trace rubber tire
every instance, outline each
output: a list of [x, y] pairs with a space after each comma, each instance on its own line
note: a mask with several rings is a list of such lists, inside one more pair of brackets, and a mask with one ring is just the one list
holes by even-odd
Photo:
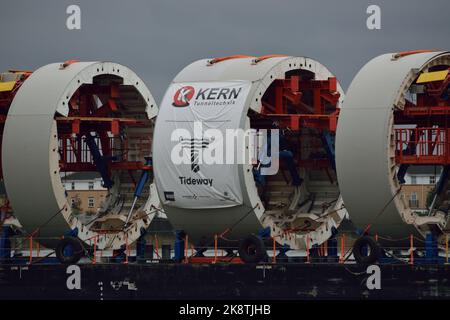
[[[377, 262], [381, 254], [381, 249], [379, 245], [375, 240], [368, 236], [363, 236], [355, 241], [352, 251], [355, 259], [358, 264], [367, 265], [372, 264]], [[370, 253], [366, 256], [361, 254], [362, 249], [367, 246]]]
[[[81, 258], [84, 254], [84, 250], [82, 245], [80, 241], [76, 238], [72, 237], [65, 237], [61, 240], [60, 240], [55, 250], [56, 256], [61, 263], [64, 264], [76, 264]], [[71, 245], [73, 249], [73, 254], [70, 256], [65, 256], [64, 253], [64, 249], [69, 245]]]
[[[255, 235], [251, 235], [241, 240], [238, 251], [240, 257], [243, 262], [248, 263], [257, 263], [262, 261], [266, 258], [267, 254], [265, 245], [262, 239]], [[252, 249], [250, 253], [249, 249]]]

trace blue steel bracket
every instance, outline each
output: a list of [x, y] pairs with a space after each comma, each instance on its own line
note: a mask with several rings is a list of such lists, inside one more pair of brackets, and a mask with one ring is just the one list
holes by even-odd
[[[140, 197], [145, 186], [147, 181], [148, 181], [150, 173], [150, 170], [143, 170], [141, 174], [141, 176], [138, 183], [137, 184], [134, 193], [134, 197]], [[152, 165], [152, 161], [151, 157], [145, 157], [146, 162], [145, 163], [146, 166], [148, 166]]]
[[330, 132], [328, 131], [324, 131], [322, 135], [322, 141], [324, 145], [325, 149], [326, 152], [333, 170], [336, 170], [335, 157], [335, 148], [333, 138]]
[[258, 231], [258, 236], [262, 238], [270, 238], [271, 234], [271, 230], [270, 227], [265, 227], [267, 228], [263, 228]]
[[286, 165], [290, 173], [292, 180], [292, 185], [296, 186], [300, 186], [302, 184], [303, 180], [299, 175], [296, 167], [294, 161], [294, 157], [292, 151], [291, 151], [284, 150], [279, 152], [279, 159], [283, 161]]
[[404, 184], [406, 182], [404, 178], [410, 165], [408, 164], [401, 164], [397, 173], [397, 178], [400, 184]]
[[330, 239], [334, 238], [336, 237], [338, 233], [338, 229], [336, 227], [332, 226], [331, 229], [331, 235]]
[[426, 234], [425, 243], [425, 259], [426, 263], [432, 264], [437, 263], [439, 259], [438, 254], [438, 244], [436, 239], [433, 234], [430, 232]]
[[441, 194], [445, 185], [445, 183], [447, 180], [449, 174], [450, 166], [444, 166], [437, 185], [434, 194], [437, 195]]
[[140, 232], [140, 236], [137, 240], [136, 245], [136, 252], [137, 258], [143, 258], [145, 257], [146, 241], [145, 237], [147, 233], [146, 229], [142, 227], [141, 226]]
[[181, 262], [185, 257], [184, 253], [185, 241], [185, 232], [181, 230], [179, 230], [175, 232], [174, 254], [174, 260], [177, 262]]
[[291, 250], [291, 249], [289, 245], [283, 245], [278, 248], [279, 254], [278, 253], [277, 257], [282, 257], [286, 256], [286, 253]]
[[316, 244], [314, 244], [310, 249], [310, 256], [313, 257], [319, 257], [319, 246]]
[[[74, 228], [74, 229], [68, 231], [63, 235], [67, 237], [72, 237], [77, 238], [78, 236], [78, 228]], [[73, 255], [73, 248], [71, 245], [67, 245], [64, 249], [63, 252], [65, 256], [69, 256]]]
[[11, 245], [10, 236], [12, 232], [12, 228], [9, 226], [2, 226], [1, 230], [0, 239], [0, 262], [9, 260], [11, 257]]
[[78, 237], [78, 228], [73, 228], [75, 229], [72, 229], [68, 231], [64, 234], [64, 236], [73, 237]]
[[125, 245], [122, 245], [120, 248], [120, 249], [113, 250], [113, 256], [112, 260], [117, 263], [121, 263], [121, 262], [125, 261], [126, 257], [125, 251], [126, 251]]
[[85, 140], [90, 152], [91, 152], [93, 159], [93, 161], [102, 178], [103, 182], [103, 186], [108, 189], [112, 187], [114, 183], [111, 179], [108, 173], [108, 164], [106, 158], [101, 155], [99, 148], [94, 138], [91, 134], [88, 134]]
[[327, 256], [330, 257], [338, 257], [338, 243], [337, 239], [333, 237], [328, 240], [327, 241]]
[[278, 248], [278, 253], [276, 256], [277, 261], [282, 262], [288, 262], [289, 258], [286, 253], [292, 249], [287, 245], [283, 245]]

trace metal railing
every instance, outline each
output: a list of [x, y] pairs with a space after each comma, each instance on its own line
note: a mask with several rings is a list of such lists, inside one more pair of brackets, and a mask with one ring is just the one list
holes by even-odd
[[[95, 142], [101, 151], [103, 156], [107, 156], [114, 157], [117, 162], [139, 161], [150, 154], [152, 140], [147, 137], [134, 137], [131, 139], [124, 139], [122, 140], [118, 137], [108, 137], [106, 145], [103, 146], [105, 140], [103, 140], [99, 137], [95, 137]], [[59, 145], [59, 160], [63, 168], [69, 166], [78, 164], [79, 166], [93, 164], [93, 157], [86, 141], [86, 137], [76, 138], [69, 136], [61, 136], [58, 141]]]
[[[350, 264], [356, 263], [352, 252], [354, 239], [349, 235], [343, 234], [336, 237], [336, 246], [326, 242], [318, 246], [311, 246], [309, 237], [306, 238], [306, 246], [304, 250], [291, 250], [284, 254], [275, 237], [266, 239], [266, 245], [268, 260], [263, 263], [275, 264], [281, 262], [315, 264], [325, 263]], [[125, 248], [118, 250], [99, 249], [97, 245], [100, 234], [87, 240], [84, 257], [79, 263], [83, 264], [116, 263], [128, 264], [133, 263], [162, 263], [170, 261], [175, 257], [175, 249], [168, 245], [162, 245], [158, 234], [149, 235], [146, 239], [150, 251], [145, 252], [143, 256], [137, 256], [138, 251], [136, 243], [130, 244], [125, 238]], [[25, 237], [15, 236], [10, 238], [11, 245], [0, 247], [0, 252], [4, 254], [10, 250], [10, 257], [0, 256], [0, 263], [46, 264], [51, 263], [58, 263], [54, 250], [42, 247], [41, 242], [61, 240], [63, 238], [48, 238], [29, 236]], [[397, 263], [413, 265], [419, 263], [430, 261], [430, 258], [426, 256], [428, 249], [424, 240], [411, 235], [402, 239], [395, 240], [374, 235], [375, 241], [393, 242], [392, 246], [383, 246], [384, 254], [379, 263]], [[215, 235], [211, 245], [197, 248], [189, 242], [189, 236], [184, 237], [184, 251], [182, 263], [243, 263], [237, 252], [239, 248], [235, 245], [226, 246], [218, 245], [223, 238], [219, 235]], [[437, 247], [434, 259], [449, 264], [449, 235], [447, 235], [445, 244]], [[399, 246], [394, 243], [400, 240], [404, 243], [409, 243], [409, 246]], [[333, 251], [337, 254], [329, 254]], [[201, 251], [201, 256], [197, 255]], [[228, 252], [233, 252], [232, 256]]]
[[394, 128], [395, 138], [395, 153], [397, 163], [422, 164], [448, 164], [450, 161], [450, 147], [448, 139], [448, 128], [439, 128], [424, 127], [420, 128]]

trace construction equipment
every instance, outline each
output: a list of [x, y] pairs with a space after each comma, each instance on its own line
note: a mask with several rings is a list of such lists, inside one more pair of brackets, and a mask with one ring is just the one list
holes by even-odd
[[[193, 243], [198, 245], [221, 234], [221, 239], [241, 239], [267, 228], [271, 236], [276, 238], [277, 243], [295, 249], [312, 248], [326, 241], [335, 234], [337, 228], [347, 214], [340, 197], [334, 167], [334, 136], [340, 106], [344, 98], [344, 93], [336, 79], [326, 67], [311, 58], [279, 55], [252, 57], [239, 55], [197, 61], [187, 66], [176, 76], [164, 97], [155, 128], [156, 139], [153, 148], [156, 184], [166, 214], [176, 230], [184, 231]], [[215, 148], [223, 139], [212, 136], [214, 130], [226, 135], [227, 130], [254, 132], [253, 138], [240, 137], [236, 141], [245, 141], [234, 150], [238, 155], [243, 150], [270, 150], [267, 156], [256, 156], [252, 161], [212, 163], [202, 162], [202, 156]], [[178, 149], [189, 161], [175, 164], [171, 159], [172, 150]], [[189, 137], [172, 139], [177, 128], [191, 133]], [[281, 168], [270, 173], [271, 167], [279, 163]], [[275, 145], [279, 146], [279, 151], [274, 151]]]
[[[88, 245], [92, 245], [95, 238], [97, 248], [121, 249], [126, 242], [131, 243], [141, 236], [140, 230], [148, 227], [154, 215], [150, 208], [158, 207], [159, 200], [154, 191], [152, 195], [150, 184], [145, 178], [139, 186], [139, 199], [133, 199], [136, 172], [149, 170], [144, 156], [151, 156], [152, 120], [157, 114], [157, 106], [150, 92], [142, 80], [130, 69], [122, 65], [110, 62], [81, 62], [72, 60], [61, 63], [55, 63], [44, 66], [33, 72], [16, 90], [6, 118], [2, 146], [2, 166], [7, 193], [15, 214], [27, 232], [40, 238], [43, 245], [55, 248], [61, 236], [69, 234], [78, 238]], [[108, 194], [97, 213], [82, 212], [71, 204], [67, 196], [64, 181], [65, 173], [84, 172], [99, 172]], [[127, 220], [132, 205], [140, 209], [129, 222], [132, 226], [124, 230], [123, 225]], [[33, 195], [33, 201], [23, 201], [27, 194]], [[1, 90], [9, 89], [11, 85], [5, 82]], [[89, 214], [91, 219], [81, 219]], [[28, 76], [28, 72], [21, 75]]]
[[450, 53], [427, 50], [382, 55], [373, 59], [364, 66], [354, 78], [347, 92], [345, 104], [340, 113], [336, 138], [336, 158], [338, 178], [344, 201], [352, 220], [358, 228], [367, 233], [379, 235], [381, 243], [383, 239], [400, 240], [408, 244], [410, 234], [422, 238], [431, 235], [439, 240], [441, 244], [445, 243], [445, 235], [450, 233], [449, 210], [448, 174], [442, 175], [431, 206], [427, 213], [421, 213], [410, 206], [407, 196], [401, 188], [407, 171], [413, 166], [423, 165], [448, 166], [450, 162], [449, 118], [450, 114], [449, 86]]

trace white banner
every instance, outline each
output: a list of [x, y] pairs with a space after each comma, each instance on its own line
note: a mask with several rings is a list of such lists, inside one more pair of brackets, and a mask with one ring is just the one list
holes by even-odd
[[[217, 208], [241, 205], [243, 202], [237, 167], [236, 151], [246, 149], [241, 145], [243, 140], [239, 138], [234, 139], [235, 147], [230, 148], [231, 139], [227, 139], [230, 132], [240, 128], [240, 123], [245, 111], [245, 104], [251, 85], [249, 81], [229, 81], [227, 82], [208, 82], [180, 83], [172, 84], [167, 91], [162, 102], [156, 123], [153, 146], [153, 159], [156, 167], [155, 176], [159, 195], [164, 205], [182, 208], [198, 209], [205, 208]], [[231, 149], [235, 154], [229, 155]]]

